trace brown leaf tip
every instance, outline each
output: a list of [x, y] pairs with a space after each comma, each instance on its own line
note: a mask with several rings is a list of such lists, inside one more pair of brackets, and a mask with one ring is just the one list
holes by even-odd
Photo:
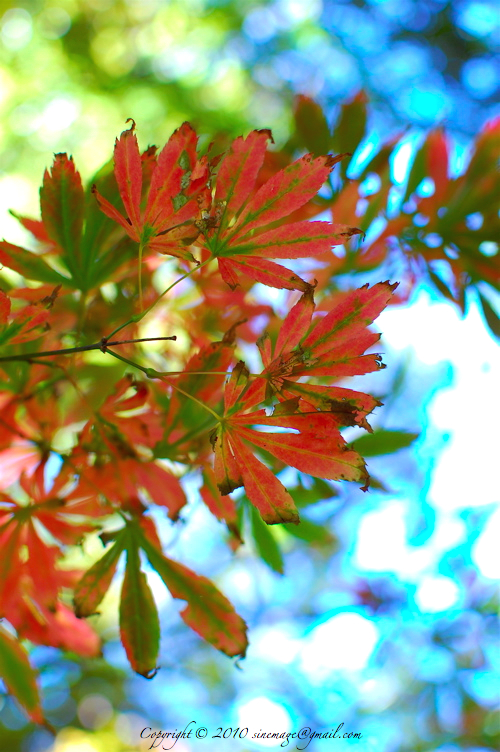
[[149, 680], [153, 679], [157, 674], [160, 668], [159, 666], [152, 669], [151, 670], [144, 672], [136, 672], [138, 673], [146, 679]]
[[325, 166], [333, 168], [336, 164], [346, 157], [352, 157], [352, 153], [344, 153], [337, 155], [332, 155], [330, 154], [325, 157], [326, 163], [325, 161]]
[[260, 129], [257, 131], [258, 133], [267, 134], [267, 137], [273, 145], [275, 142], [272, 133], [271, 129], [266, 129], [268, 128], [264, 129]]

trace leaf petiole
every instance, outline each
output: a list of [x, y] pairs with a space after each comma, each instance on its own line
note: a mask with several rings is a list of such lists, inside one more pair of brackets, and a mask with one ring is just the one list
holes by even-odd
[[126, 363], [131, 366], [140, 370], [149, 378], [162, 380], [170, 386], [202, 407], [212, 415], [213, 415], [219, 423], [224, 419], [208, 406], [193, 396], [174, 384], [170, 383], [170, 380], [161, 373], [152, 368], [143, 366], [132, 361], [116, 353], [107, 348], [106, 352], [116, 358]]
[[[154, 308], [157, 304], [172, 288], [195, 272], [200, 269], [211, 261], [213, 257], [211, 255], [210, 257], [177, 279], [163, 291], [149, 307], [137, 314], [133, 316], [114, 330], [108, 335], [108, 339], [110, 338], [127, 326], [132, 323], [137, 323], [142, 320], [142, 318]], [[141, 307], [142, 309], [142, 302]]]

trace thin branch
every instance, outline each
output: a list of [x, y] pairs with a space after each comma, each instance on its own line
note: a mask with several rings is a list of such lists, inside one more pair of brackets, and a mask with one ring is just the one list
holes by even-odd
[[103, 337], [100, 342], [89, 345], [84, 345], [76, 347], [14, 355], [0, 357], [0, 362], [26, 361], [31, 362], [38, 358], [72, 354], [80, 352], [85, 352], [95, 350], [100, 350], [105, 353], [109, 346], [116, 346], [126, 344], [133, 344], [143, 342], [169, 340], [176, 340], [176, 335], [165, 337], [157, 337], [143, 338], [124, 340], [109, 341], [109, 338]]

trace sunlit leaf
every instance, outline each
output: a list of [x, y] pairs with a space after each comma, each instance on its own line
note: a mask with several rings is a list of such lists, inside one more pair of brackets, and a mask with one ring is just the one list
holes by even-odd
[[143, 540], [142, 544], [151, 565], [158, 573], [174, 598], [187, 601], [187, 605], [181, 612], [181, 616], [192, 629], [215, 647], [230, 656], [244, 656], [247, 648], [246, 626], [243, 620], [236, 613], [230, 603], [208, 579], [196, 574], [183, 565], [165, 557], [148, 542]]
[[73, 599], [75, 608], [75, 612], [78, 617], [86, 617], [95, 613], [97, 608], [107, 591], [115, 574], [118, 561], [123, 551], [125, 543], [125, 537], [121, 534], [112, 546], [84, 575], [75, 587]]

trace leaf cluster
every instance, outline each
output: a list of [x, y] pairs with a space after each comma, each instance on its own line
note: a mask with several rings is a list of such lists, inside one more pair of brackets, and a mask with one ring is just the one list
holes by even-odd
[[[404, 285], [415, 279], [415, 265], [433, 274], [432, 259], [413, 230], [417, 211], [430, 214], [434, 229], [455, 234], [471, 180], [486, 212], [492, 185], [481, 182], [481, 161], [489, 156], [498, 128], [490, 126], [481, 136], [466, 175], [451, 181], [447, 175], [445, 136], [432, 133], [416, 158], [405, 193], [416, 209], [388, 219], [381, 237], [358, 243], [375, 217], [385, 211], [390, 189], [388, 145], [365, 170], [380, 176], [380, 192], [367, 197], [364, 212], [357, 211], [363, 180], [347, 180], [344, 159], [363, 137], [365, 104], [360, 97], [347, 105], [332, 136], [318, 105], [302, 97], [298, 99], [296, 143], [279, 152], [268, 150], [271, 134], [264, 129], [236, 139], [222, 155], [214, 145], [201, 152], [193, 126], [183, 123], [159, 153], [154, 146], [140, 152], [133, 122], [115, 142], [113, 169], [107, 165], [85, 189], [72, 158], [58, 153], [44, 176], [40, 196], [41, 219], [17, 217], [35, 240], [31, 250], [0, 242], [0, 262], [15, 273], [0, 291], [0, 543], [3, 553], [0, 575], [0, 614], [20, 638], [90, 656], [100, 654], [100, 640], [92, 619], [124, 560], [119, 612], [120, 636], [132, 668], [149, 679], [156, 673], [160, 659], [160, 623], [147, 572], [155, 570], [173, 598], [186, 602], [180, 617], [199, 635], [228, 656], [244, 656], [248, 643], [245, 623], [213, 582], [167, 556], [155, 518], [163, 510], [166, 525], [179, 527], [188, 507], [202, 503], [224, 526], [234, 552], [250, 538], [263, 559], [278, 572], [284, 568], [280, 548], [268, 526], [284, 523], [289, 534], [321, 547], [335, 547], [335, 539], [320, 526], [298, 516], [300, 508], [337, 493], [329, 481], [355, 482], [366, 491], [370, 479], [362, 455], [391, 453], [410, 444], [415, 434], [372, 430], [367, 418], [381, 403], [376, 397], [350, 388], [344, 380], [382, 369], [379, 335], [369, 327], [386, 305], [395, 301], [395, 284], [385, 281], [350, 290], [331, 283], [334, 275], [380, 267], [394, 248], [383, 242], [396, 234], [409, 266], [403, 268]], [[0, 670], [8, 686], [35, 722], [43, 721], [34, 674], [23, 650], [4, 629], [0, 635]], [[464, 230], [463, 253], [449, 261], [457, 303], [479, 277], [495, 287], [495, 265], [469, 250]], [[85, 572], [63, 566], [69, 549], [99, 535], [105, 553]], [[285, 315], [255, 295], [256, 283], [281, 292]], [[424, 163], [434, 176], [433, 201], [417, 196]], [[287, 467], [312, 477], [309, 485], [290, 487], [278, 476]], [[187, 498], [184, 478], [198, 479], [199, 498]], [[349, 445], [341, 432], [348, 427], [369, 432]], [[331, 209], [335, 222], [313, 218]]]

